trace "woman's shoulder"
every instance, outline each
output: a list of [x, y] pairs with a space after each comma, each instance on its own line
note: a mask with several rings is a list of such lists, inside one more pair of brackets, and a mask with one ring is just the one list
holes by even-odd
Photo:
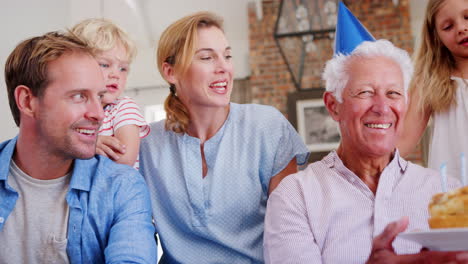
[[142, 143], [146, 141], [149, 141], [158, 140], [163, 137], [167, 136], [169, 133], [170, 132], [165, 129], [165, 120], [166, 119], [158, 121], [149, 123], [150, 128], [150, 132], [146, 138], [142, 139]]
[[332, 188], [337, 184], [337, 180], [334, 169], [329, 165], [331, 165], [329, 156], [326, 161], [324, 157], [324, 159], [308, 164], [306, 168], [288, 176], [281, 181], [281, 185], [290, 186], [284, 188], [292, 188], [298, 191], [303, 192], [309, 192], [312, 190], [316, 192], [319, 190], [324, 189]]

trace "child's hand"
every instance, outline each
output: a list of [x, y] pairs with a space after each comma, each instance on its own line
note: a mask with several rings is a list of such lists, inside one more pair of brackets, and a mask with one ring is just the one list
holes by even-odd
[[126, 150], [126, 146], [121, 144], [119, 140], [115, 137], [111, 136], [103, 136], [99, 135], [98, 138], [96, 148], [96, 153], [100, 155], [102, 155], [111, 159], [115, 161], [119, 160], [122, 154], [124, 154]]

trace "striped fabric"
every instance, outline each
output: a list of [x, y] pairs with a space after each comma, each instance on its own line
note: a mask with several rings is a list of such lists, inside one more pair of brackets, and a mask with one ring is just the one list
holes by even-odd
[[[428, 230], [428, 204], [433, 194], [441, 191], [439, 173], [419, 166], [400, 158], [397, 150], [394, 157], [381, 174], [377, 190], [375, 195], [360, 178], [344, 166], [336, 152], [332, 152], [322, 160], [309, 165], [305, 170], [286, 177], [272, 194], [268, 201], [265, 223], [264, 252], [266, 263], [365, 263], [370, 253], [373, 238], [381, 233], [387, 224], [408, 215], [410, 222], [407, 230]], [[397, 237], [393, 245], [398, 254], [416, 253], [421, 249], [419, 245]], [[459, 187], [459, 181], [454, 178], [449, 178], [449, 189]]]
[[[136, 125], [140, 127], [140, 131], [139, 135], [141, 139], [145, 137], [150, 133], [150, 128], [141, 113], [140, 109], [136, 103], [132, 98], [128, 97], [123, 97], [118, 99], [104, 108], [105, 117], [101, 126], [99, 130], [99, 135], [110, 136], [114, 136], [116, 131], [121, 127], [128, 125]], [[139, 169], [139, 159], [137, 156], [137, 160], [134, 165], [134, 168]]]

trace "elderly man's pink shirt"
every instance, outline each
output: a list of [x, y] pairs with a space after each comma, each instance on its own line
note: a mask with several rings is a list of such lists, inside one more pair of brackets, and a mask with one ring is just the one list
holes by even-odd
[[[305, 170], [286, 177], [268, 199], [264, 239], [264, 253], [266, 263], [365, 263], [370, 254], [373, 238], [381, 233], [387, 224], [408, 215], [410, 223], [407, 230], [428, 230], [428, 204], [435, 193], [441, 192], [441, 181], [437, 171], [421, 167], [405, 160], [395, 151], [395, 156], [381, 174], [377, 190], [375, 195], [360, 178], [344, 166], [336, 152], [332, 152], [322, 160], [309, 165]], [[397, 237], [393, 245], [398, 254], [418, 253], [421, 247], [417, 244]], [[461, 184], [455, 178], [449, 178], [448, 184], [450, 190]]]

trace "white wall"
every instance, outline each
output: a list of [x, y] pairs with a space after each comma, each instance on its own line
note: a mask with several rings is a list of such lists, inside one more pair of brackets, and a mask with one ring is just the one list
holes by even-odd
[[16, 135], [17, 129], [10, 112], [4, 78], [4, 64], [8, 56], [13, 49], [20, 41], [35, 35], [37, 35], [62, 28], [67, 24], [67, 18], [69, 14], [69, 2], [61, 0], [43, 0], [39, 1], [17, 0], [13, 1], [7, 0], [0, 0], [0, 31], [2, 35], [0, 45], [0, 63], [1, 67], [0, 80], [0, 122], [1, 126], [0, 133], [0, 142]]

